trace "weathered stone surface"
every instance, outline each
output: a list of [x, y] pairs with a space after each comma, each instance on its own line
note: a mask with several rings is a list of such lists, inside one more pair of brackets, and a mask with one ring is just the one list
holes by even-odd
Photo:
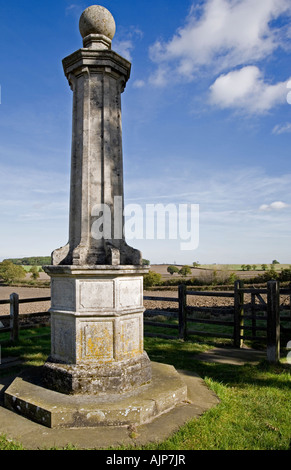
[[[94, 7], [89, 7], [88, 11], [81, 22], [83, 35], [93, 31], [103, 31], [102, 35], [90, 34], [83, 39], [86, 47], [75, 52], [63, 60], [65, 74], [73, 91], [73, 129], [71, 167], [70, 221], [68, 244], [54, 251], [52, 257], [52, 265], [142, 265], [142, 256], [139, 251], [127, 245], [123, 231], [124, 224], [123, 209], [124, 199], [123, 176], [122, 128], [121, 117], [121, 95], [130, 76], [131, 63], [103, 45], [105, 34], [112, 36], [103, 24], [107, 16], [102, 17], [100, 26], [93, 13]], [[99, 220], [103, 212], [104, 222], [103, 233], [99, 236]], [[113, 28], [110, 22], [108, 29]]]
[[112, 393], [121, 394], [135, 389], [150, 382], [152, 375], [152, 368], [147, 354], [144, 352], [138, 356], [122, 361], [103, 364], [85, 364], [71, 365], [67, 364], [46, 362], [44, 369], [44, 376], [43, 383], [45, 387], [66, 394], [85, 395], [83, 394], [98, 395]]
[[98, 267], [53, 266], [44, 268], [52, 277], [51, 335], [51, 355], [45, 367], [46, 377], [46, 386], [65, 393], [90, 393], [95, 394], [114, 391], [122, 393], [142, 385], [151, 380], [151, 363], [144, 349], [143, 320], [143, 279], [142, 274], [144, 270], [135, 266], [119, 267], [104, 266]]
[[45, 426], [53, 428], [63, 427], [74, 428], [72, 427], [110, 426], [141, 425], [148, 422], [173, 409], [178, 405], [187, 402], [187, 386], [173, 366], [163, 364], [153, 363], [153, 376], [150, 383], [139, 387], [131, 393], [106, 393], [96, 396], [90, 394], [84, 395], [66, 395], [48, 389], [42, 386], [40, 377], [36, 376], [17, 378], [8, 388], [5, 393], [5, 406], [9, 409], [21, 414]]
[[112, 315], [117, 316], [143, 310], [143, 275], [149, 270], [133, 266], [121, 266], [112, 268], [111, 266], [95, 266], [90, 268], [87, 266], [79, 267], [69, 266], [65, 268], [60, 266], [56, 267], [45, 266], [44, 269], [51, 278], [51, 283], [52, 301], [51, 312], [73, 312], [77, 315]]
[[52, 302], [51, 310], [52, 338], [51, 355], [45, 367], [46, 375], [46, 385], [64, 393], [88, 393], [97, 394], [104, 391], [127, 391], [147, 383], [151, 378], [151, 366], [147, 355], [143, 350], [143, 275], [148, 271], [142, 268], [142, 256], [139, 251], [127, 245], [124, 235], [124, 221], [123, 208], [124, 203], [121, 109], [121, 95], [130, 76], [131, 64], [111, 50], [110, 44], [115, 32], [115, 23], [110, 12], [96, 5], [86, 9], [80, 19], [80, 31], [83, 38], [84, 47], [65, 58], [63, 64], [65, 74], [73, 91], [73, 129], [71, 166], [70, 221], [68, 244], [52, 253], [52, 265], [44, 268], [51, 278]]
[[82, 14], [79, 22], [79, 26], [80, 32], [83, 38], [91, 34], [97, 34], [104, 35], [110, 39], [114, 38], [116, 27], [114, 19], [110, 12], [105, 8], [101, 6], [97, 5], [92, 5], [85, 10]]
[[[0, 377], [0, 434], [4, 434], [8, 438], [19, 442], [27, 449], [35, 450], [66, 447], [69, 443], [79, 449], [100, 449], [117, 448], [121, 446], [142, 446], [152, 443], [156, 445], [168, 438], [182, 426], [191, 420], [197, 419], [204, 413], [219, 403], [219, 399], [206, 385], [202, 378], [191, 371], [179, 371], [179, 376], [187, 386], [187, 400], [179, 403], [168, 412], [163, 412], [154, 419], [150, 419], [147, 423], [135, 427], [131, 424], [122, 426], [108, 425], [93, 425], [89, 427], [59, 427], [49, 428], [24, 417], [19, 414], [1, 406], [1, 399], [13, 381], [11, 377]], [[95, 406], [95, 415], [100, 414]], [[156, 364], [152, 363], [155, 372]], [[38, 400], [35, 394], [33, 399]], [[131, 435], [134, 430], [135, 436]], [[75, 397], [64, 397], [71, 399]]]

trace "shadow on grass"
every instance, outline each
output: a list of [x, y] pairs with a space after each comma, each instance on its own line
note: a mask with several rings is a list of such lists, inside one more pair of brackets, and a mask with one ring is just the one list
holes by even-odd
[[[145, 341], [145, 348], [151, 360], [157, 362], [164, 362], [172, 365], [177, 369], [187, 370], [195, 372], [203, 379], [209, 378], [230, 387], [237, 385], [241, 386], [252, 385], [259, 387], [275, 387], [278, 389], [287, 389], [290, 393], [291, 369], [291, 365], [282, 363], [272, 365], [265, 360], [256, 365], [251, 364], [237, 365], [214, 363], [195, 360], [195, 356], [201, 352], [201, 345], [196, 343], [184, 342], [178, 340], [166, 341], [159, 339], [150, 338]], [[222, 346], [214, 342], [208, 344], [209, 348]]]
[[[188, 370], [194, 372], [204, 379], [209, 378], [230, 387], [239, 384], [242, 386], [247, 384], [254, 385], [261, 387], [276, 387], [282, 389], [286, 388], [290, 391], [291, 369], [291, 365], [282, 363], [275, 365], [270, 364], [266, 361], [262, 361], [257, 365], [248, 364], [242, 365], [235, 365], [214, 363], [206, 362], [195, 359], [198, 354], [213, 348], [231, 346], [230, 342], [226, 340], [216, 341], [218, 340], [196, 341], [167, 340], [160, 338], [155, 338], [147, 337], [145, 340], [145, 349], [152, 361], [170, 364], [179, 370]], [[2, 348], [2, 358], [10, 356], [17, 357], [25, 361], [23, 366], [11, 368], [7, 370], [0, 371], [0, 377], [11, 374], [17, 373], [27, 367], [39, 367], [45, 362], [50, 353], [50, 328], [40, 328], [38, 329], [22, 331], [19, 341], [14, 344], [3, 344]]]
[[1, 370], [0, 367], [0, 378], [12, 375], [16, 375], [29, 367], [39, 367], [45, 362], [50, 353], [51, 342], [50, 337], [50, 328], [46, 327], [34, 329], [21, 331], [19, 340], [15, 342], [12, 342], [4, 337], [0, 344], [1, 348], [1, 354], [2, 360], [6, 359], [9, 357], [18, 359], [23, 362], [22, 364], [9, 367], [9, 365]]

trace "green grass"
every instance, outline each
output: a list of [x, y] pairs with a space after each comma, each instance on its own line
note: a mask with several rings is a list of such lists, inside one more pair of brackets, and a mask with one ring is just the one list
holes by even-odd
[[[119, 449], [152, 450], [290, 450], [291, 434], [291, 367], [286, 361], [287, 352], [282, 350], [282, 362], [277, 365], [271, 365], [264, 361], [257, 366], [250, 365], [240, 366], [202, 362], [195, 359], [197, 354], [208, 349], [229, 344], [228, 340], [220, 340], [194, 337], [188, 342], [145, 337], [145, 348], [152, 361], [171, 364], [178, 369], [184, 369], [198, 373], [204, 379], [207, 386], [216, 393], [220, 400], [219, 404], [205, 413], [201, 418], [192, 420], [168, 439], [159, 444], [152, 444], [142, 447], [133, 446]], [[2, 345], [2, 355], [14, 355], [23, 358], [27, 365], [38, 366], [43, 364], [50, 352], [50, 338], [43, 336], [39, 339], [36, 335], [49, 333], [49, 327], [21, 332], [19, 343], [12, 345]], [[0, 450], [23, 450], [21, 444], [11, 442], [7, 436], [0, 436]], [[76, 449], [68, 444], [67, 449]], [[3, 333], [0, 338], [2, 343], [4, 337]]]
[[17, 357], [24, 361], [26, 366], [33, 366], [37, 367], [42, 365], [50, 353], [50, 327], [44, 327], [40, 328], [34, 328], [27, 330], [23, 330], [20, 332], [19, 341], [15, 342], [14, 344], [9, 341], [10, 333], [1, 333], [0, 339], [1, 349], [1, 354], [2, 358], [9, 357]]
[[159, 445], [150, 445], [142, 448], [149, 450], [157, 449], [162, 450], [277, 450], [289, 449], [291, 438], [291, 366], [283, 363], [276, 366], [263, 362], [258, 366], [247, 365], [243, 366], [235, 366], [201, 362], [195, 360], [195, 354], [206, 348], [217, 346], [217, 340], [207, 344], [195, 343], [184, 343], [178, 340], [168, 341], [160, 339], [146, 338], [146, 350], [153, 361], [164, 362], [174, 365], [178, 369], [184, 369], [198, 373], [221, 400], [220, 404], [203, 415], [200, 419], [192, 421], [181, 428], [179, 432]]
[[4, 435], [0, 435], [0, 450], [10, 450], [8, 451], [15, 450], [25, 450], [22, 445], [15, 442], [7, 438], [8, 437]]

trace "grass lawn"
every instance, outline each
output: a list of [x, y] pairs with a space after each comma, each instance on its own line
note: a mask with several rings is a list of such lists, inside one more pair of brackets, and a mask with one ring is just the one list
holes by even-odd
[[[282, 349], [282, 362], [278, 365], [271, 365], [266, 362], [262, 362], [257, 366], [250, 365], [240, 366], [202, 362], [194, 359], [197, 354], [208, 349], [227, 344], [227, 340], [216, 340], [205, 338], [192, 337], [191, 341], [187, 342], [145, 337], [145, 348], [152, 361], [172, 364], [178, 369], [184, 369], [198, 373], [205, 381], [208, 387], [216, 393], [220, 400], [220, 404], [210, 410], [198, 419], [192, 420], [167, 440], [158, 445], [150, 445], [140, 448], [131, 446], [131, 449], [158, 450], [290, 450], [291, 436], [291, 365], [286, 362], [287, 351]], [[15, 355], [24, 359], [27, 365], [39, 367], [43, 364], [50, 352], [50, 336], [36, 337], [40, 334], [49, 335], [49, 328], [42, 329], [22, 331], [19, 342], [13, 346], [8, 343], [2, 345], [2, 357]], [[10, 441], [8, 437], [0, 436], [0, 450], [19, 450], [23, 449], [22, 445]], [[5, 332], [0, 337], [1, 343], [5, 338]], [[72, 448], [68, 442], [68, 449]]]

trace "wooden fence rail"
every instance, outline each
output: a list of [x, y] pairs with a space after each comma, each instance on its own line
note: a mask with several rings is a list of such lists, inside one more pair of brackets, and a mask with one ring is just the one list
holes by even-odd
[[[1, 321], [9, 320], [11, 326], [5, 327], [0, 329], [0, 333], [3, 332], [10, 332], [10, 337], [11, 341], [17, 341], [19, 338], [19, 329], [31, 328], [31, 325], [25, 326], [20, 326], [19, 317], [19, 304], [42, 302], [51, 300], [51, 297], [28, 298], [24, 299], [19, 299], [18, 293], [11, 294], [9, 299], [5, 300], [0, 300], [0, 305], [10, 304], [10, 315], [1, 315], [0, 318]], [[27, 317], [34, 316], [32, 317], [48, 315], [46, 311], [42, 313], [38, 313], [25, 315], [21, 315], [22, 318]]]
[[[227, 338], [232, 339], [235, 347], [242, 347], [244, 340], [262, 340], [266, 342], [267, 348], [267, 359], [271, 362], [278, 362], [280, 358], [280, 311], [286, 307], [280, 307], [280, 295], [287, 295], [291, 300], [291, 287], [280, 289], [277, 281], [269, 281], [266, 288], [245, 288], [242, 281], [235, 281], [233, 292], [211, 291], [200, 291], [190, 290], [183, 284], [178, 287], [178, 297], [144, 296], [144, 300], [149, 300], [169, 302], [177, 305], [175, 311], [150, 310], [145, 312], [144, 325], [167, 328], [178, 331], [176, 336], [156, 333], [145, 332], [145, 336], [150, 336], [166, 338], [178, 338], [185, 341], [192, 335]], [[16, 341], [19, 337], [19, 328], [28, 328], [19, 324], [19, 304], [28, 303], [50, 301], [50, 297], [22, 299], [16, 294], [11, 294], [10, 300], [0, 300], [0, 305], [10, 304], [10, 315], [0, 316], [0, 320], [9, 320], [11, 326], [4, 328], [0, 328], [0, 332], [9, 331], [11, 340]], [[197, 307], [188, 305], [187, 296], [233, 298], [233, 305], [220, 307]], [[230, 327], [231, 333], [193, 329], [192, 324], [197, 324]], [[177, 324], [172, 324], [151, 320], [150, 316], [162, 315], [167, 317], [176, 318]], [[199, 312], [211, 314], [211, 318], [200, 318], [196, 315]], [[251, 302], [247, 304], [245, 300], [246, 293], [251, 295]], [[39, 314], [21, 315], [21, 317], [28, 316], [47, 315], [47, 311]], [[266, 332], [264, 337], [257, 336], [257, 332]], [[291, 301], [289, 311], [288, 321], [291, 321]], [[251, 320], [251, 326], [246, 325], [246, 320]], [[265, 327], [257, 322], [265, 321]], [[291, 329], [284, 329], [291, 334]], [[255, 303], [258, 298], [259, 305]], [[266, 295], [266, 300], [261, 296]], [[223, 313], [224, 319], [220, 318]], [[250, 331], [251, 335], [246, 334]]]
[[[178, 338], [186, 340], [192, 335], [226, 338], [232, 339], [234, 347], [241, 348], [245, 340], [265, 341], [267, 348], [267, 359], [271, 362], [277, 363], [280, 358], [280, 334], [281, 328], [291, 334], [291, 330], [280, 325], [280, 312], [288, 308], [280, 305], [280, 295], [285, 295], [289, 296], [289, 317], [285, 316], [281, 318], [291, 322], [291, 287], [280, 289], [278, 281], [269, 281], [266, 288], [245, 288], [242, 281], [235, 281], [233, 292], [210, 291], [200, 291], [190, 290], [184, 285], [180, 285], [178, 289], [178, 297], [174, 299], [159, 297], [144, 297], [145, 300], [170, 301], [178, 302], [178, 315], [176, 312], [178, 334]], [[205, 307], [189, 306], [187, 302], [187, 296], [191, 296], [229, 298], [233, 298], [233, 305], [222, 307]], [[232, 332], [228, 333], [215, 331], [215, 332], [190, 328], [190, 324], [199, 324], [230, 327]], [[145, 320], [145, 325], [151, 325], [162, 326], [165, 328], [172, 328], [176, 326], [173, 325]], [[199, 318], [197, 315], [193, 317], [191, 314], [196, 314], [199, 312], [203, 313], [207, 312], [210, 313], [212, 318]], [[149, 333], [145, 332], [145, 336], [174, 337], [160, 334]], [[246, 296], [248, 293], [251, 297], [251, 302], [246, 304]], [[259, 336], [256, 332], [266, 332], [265, 336]], [[251, 320], [251, 326], [246, 324], [246, 320]], [[217, 319], [212, 317], [219, 317], [223, 314], [223, 319]], [[265, 322], [265, 327], [260, 323]], [[259, 305], [255, 303], [257, 298]], [[265, 300], [262, 296], [267, 296]], [[150, 313], [146, 311], [146, 316]], [[227, 317], [231, 319], [224, 319]]]

